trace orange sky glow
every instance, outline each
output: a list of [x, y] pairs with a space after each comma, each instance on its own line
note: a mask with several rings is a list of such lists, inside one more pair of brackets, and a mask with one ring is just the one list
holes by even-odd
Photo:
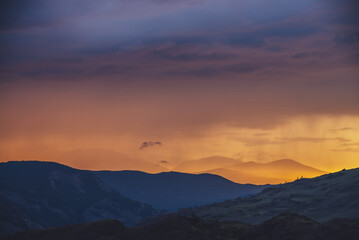
[[[152, 172], [177, 170], [182, 163], [216, 156], [217, 166], [202, 162], [203, 168], [191, 167], [185, 171], [196, 173], [210, 171], [236, 179], [238, 173], [226, 168], [225, 161], [267, 163], [282, 159], [292, 159], [302, 164], [327, 172], [359, 167], [359, 57], [358, 18], [351, 6], [352, 0], [307, 0], [290, 3], [280, 0], [269, 5], [266, 1], [230, 0], [142, 1], [117, 1], [107, 0], [105, 4], [89, 0], [86, 9], [76, 4], [69, 10], [55, 1], [39, 1], [39, 5], [15, 9], [9, 8], [0, 27], [2, 57], [0, 63], [0, 161], [19, 160], [56, 161], [79, 169], [138, 170]], [[279, 180], [263, 170], [261, 174], [271, 180], [248, 177], [246, 181], [257, 183], [275, 183], [295, 179], [300, 172]], [[159, 143], [140, 149], [141, 144], [150, 141]], [[308, 176], [319, 174], [313, 170]]]

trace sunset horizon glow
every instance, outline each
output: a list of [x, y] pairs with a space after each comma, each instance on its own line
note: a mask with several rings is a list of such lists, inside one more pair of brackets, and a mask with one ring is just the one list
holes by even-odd
[[[327, 173], [359, 167], [359, 18], [355, 11], [359, 4], [353, 0], [304, 0], [299, 2], [275, 1], [196, 0], [174, 1], [151, 0], [121, 1], [107, 0], [99, 2], [78, 0], [52, 1], [37, 0], [30, 3], [23, 1], [6, 1], [2, 2], [0, 81], [0, 162], [15, 160], [53, 161], [80, 169], [101, 170], [137, 170], [151, 172], [174, 171], [182, 163], [216, 156], [246, 162], [267, 163], [282, 159], [290, 159]], [[212, 170], [203, 165], [203, 171]], [[198, 173], [197, 168], [187, 172]]]

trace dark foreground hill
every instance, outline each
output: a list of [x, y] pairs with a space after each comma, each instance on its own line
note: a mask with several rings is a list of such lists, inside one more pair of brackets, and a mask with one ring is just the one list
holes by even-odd
[[189, 216], [194, 215], [204, 219], [223, 221], [240, 221], [252, 224], [257, 224], [266, 220], [283, 212], [295, 212], [309, 217], [317, 221], [321, 222], [336, 218], [359, 218], [359, 168], [356, 169], [346, 170], [310, 179], [300, 179], [290, 183], [278, 185], [265, 189], [260, 193], [250, 197], [231, 200], [221, 203], [196, 208], [183, 210], [179, 213]]
[[221, 239], [222, 240], [276, 240], [280, 239], [293, 240], [325, 240], [356, 239], [359, 234], [359, 220], [349, 220], [339, 219], [320, 224], [306, 217], [295, 214], [282, 214], [257, 226], [250, 225], [239, 222], [222, 222], [203, 220], [194, 217], [190, 218], [176, 216], [166, 218], [156, 223], [145, 228], [127, 228], [121, 222], [114, 220], [110, 220], [64, 227], [52, 229], [17, 233], [13, 235], [3, 238], [3, 240], [88, 240], [114, 240], [116, 239], [127, 240], [213, 240]]
[[210, 174], [191, 174], [175, 172], [165, 172], [157, 174], [153, 174], [137, 171], [96, 171], [92, 172], [103, 181], [117, 191], [122, 195], [135, 200], [148, 203], [158, 209], [176, 210], [180, 208], [199, 206], [255, 194], [260, 192], [268, 186], [247, 184], [238, 184], [216, 175]]
[[153, 216], [157, 212], [149, 205], [134, 201], [124, 197], [103, 182], [92, 173], [71, 168], [57, 163], [49, 162], [24, 161], [22, 162], [16, 162], [0, 163], [0, 235], [2, 235], [22, 230], [39, 229], [66, 225], [78, 223], [90, 222], [105, 219], [119, 219], [127, 225], [135, 225], [145, 217]]

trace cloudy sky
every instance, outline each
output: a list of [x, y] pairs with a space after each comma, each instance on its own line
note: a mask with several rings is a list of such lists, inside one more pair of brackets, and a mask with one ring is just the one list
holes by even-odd
[[[142, 160], [171, 168], [182, 161], [217, 155], [249, 161], [266, 162], [283, 158], [289, 158], [328, 171], [359, 167], [359, 3], [355, 0], [304, 0], [300, 1], [272, 0], [101, 0], [3, 0], [0, 4], [0, 48], [0, 160], [28, 159], [53, 160], [81, 168], [119, 168], [114, 162]], [[88, 156], [89, 160], [78, 162], [67, 156], [75, 151]], [[93, 151], [107, 155], [100, 163], [90, 156]], [[160, 143], [141, 148], [144, 142]]]

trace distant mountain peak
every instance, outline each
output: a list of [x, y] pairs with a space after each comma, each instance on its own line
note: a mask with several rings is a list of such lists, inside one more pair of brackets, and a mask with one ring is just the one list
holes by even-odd
[[210, 173], [220, 175], [232, 181], [239, 183], [266, 184], [276, 184], [293, 181], [298, 178], [302, 177], [314, 177], [327, 173], [325, 172], [303, 164], [294, 160], [290, 159], [281, 159], [275, 161], [264, 163], [260, 163], [252, 161], [248, 162], [238, 163], [234, 165], [225, 166], [223, 167], [210, 169], [202, 171], [202, 173]]
[[276, 160], [266, 163], [269, 164], [285, 164], [300, 165], [307, 166], [299, 162], [292, 159], [278, 159], [280, 160]]

